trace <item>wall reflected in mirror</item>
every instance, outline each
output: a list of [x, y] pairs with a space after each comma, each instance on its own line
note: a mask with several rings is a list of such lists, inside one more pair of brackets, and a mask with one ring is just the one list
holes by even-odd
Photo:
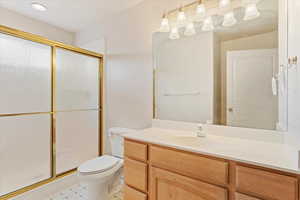
[[230, 27], [223, 27], [223, 15], [213, 15], [214, 31], [202, 31], [203, 22], [195, 23], [197, 33], [192, 36], [183, 36], [184, 29], [179, 29], [180, 38], [171, 40], [168, 33], [153, 33], [154, 81], [155, 97], [154, 110], [156, 119], [215, 124], [231, 126], [282, 131], [286, 130], [287, 118], [287, 76], [285, 68], [282, 64], [286, 54], [286, 39], [282, 32], [285, 27], [281, 25], [280, 14], [277, 0], [261, 0], [256, 4], [260, 15], [255, 19], [244, 21], [245, 7], [235, 8], [234, 12], [237, 23]]

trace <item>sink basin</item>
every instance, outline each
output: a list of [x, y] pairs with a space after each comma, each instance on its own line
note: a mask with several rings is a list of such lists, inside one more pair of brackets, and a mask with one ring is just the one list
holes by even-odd
[[177, 144], [184, 145], [193, 146], [197, 146], [201, 145], [201, 139], [205, 139], [203, 138], [202, 138], [194, 136], [175, 136], [171, 139], [173, 140], [171, 141]]
[[216, 149], [221, 151], [222, 149], [222, 141], [211, 140], [210, 138], [206, 137], [188, 136], [173, 136], [172, 139], [170, 137], [170, 142], [175, 143], [173, 144], [179, 145], [191, 147], [208, 149], [212, 149], [212, 148], [216, 150]]

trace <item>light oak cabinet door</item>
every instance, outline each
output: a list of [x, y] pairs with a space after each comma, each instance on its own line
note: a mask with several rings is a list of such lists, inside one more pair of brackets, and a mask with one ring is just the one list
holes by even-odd
[[124, 187], [124, 200], [145, 200], [147, 199], [147, 195], [136, 190], [126, 185]]
[[147, 190], [147, 164], [127, 158], [126, 157], [124, 167], [124, 171], [125, 183], [130, 186], [144, 192], [148, 191]]
[[215, 186], [193, 179], [173, 173], [157, 168], [151, 167], [150, 174], [150, 200], [227, 200], [227, 190], [223, 188]]

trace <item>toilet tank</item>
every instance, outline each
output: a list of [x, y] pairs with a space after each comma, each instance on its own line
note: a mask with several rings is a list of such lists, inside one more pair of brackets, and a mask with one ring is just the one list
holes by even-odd
[[136, 130], [125, 128], [113, 127], [115, 128], [110, 128], [108, 132], [109, 132], [108, 134], [111, 146], [112, 155], [121, 158], [123, 158], [124, 154], [124, 140], [123, 135], [132, 132]]

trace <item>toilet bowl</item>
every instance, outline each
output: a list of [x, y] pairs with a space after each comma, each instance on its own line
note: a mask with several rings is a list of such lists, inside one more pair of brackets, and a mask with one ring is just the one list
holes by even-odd
[[124, 128], [110, 128], [108, 134], [111, 146], [112, 156], [106, 155], [87, 161], [81, 165], [79, 167], [77, 171], [81, 182], [87, 184], [88, 196], [88, 200], [108, 200], [109, 193], [113, 188], [114, 183], [118, 182], [118, 179], [121, 179], [122, 175], [123, 160], [124, 152], [124, 142], [123, 135], [130, 132], [134, 132], [135, 130]]
[[116, 176], [121, 169], [122, 171], [123, 160], [119, 158], [112, 156], [105, 155], [100, 157], [87, 161], [81, 165], [78, 169], [78, 175], [81, 183], [87, 184], [88, 196], [88, 200], [108, 200], [109, 196], [109, 190], [111, 190], [111, 184], [117, 180], [113, 180], [120, 177]]

